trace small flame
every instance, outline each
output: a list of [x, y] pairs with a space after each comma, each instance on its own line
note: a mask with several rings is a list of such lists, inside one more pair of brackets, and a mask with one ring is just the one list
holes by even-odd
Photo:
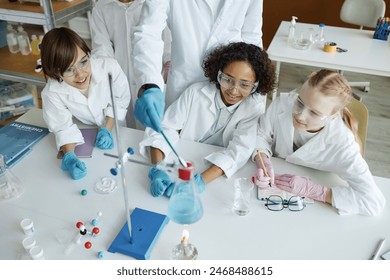
[[182, 235], [181, 241], [182, 243], [187, 242], [188, 242], [189, 236], [189, 231], [185, 229], [184, 228]]

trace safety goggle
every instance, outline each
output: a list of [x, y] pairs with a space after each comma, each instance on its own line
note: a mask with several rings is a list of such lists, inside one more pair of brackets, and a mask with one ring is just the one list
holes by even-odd
[[76, 74], [77, 70], [85, 71], [85, 69], [89, 66], [90, 62], [90, 58], [88, 54], [82, 58], [78, 63], [73, 66], [66, 69], [63, 74], [63, 77], [72, 77]]
[[240, 80], [238, 80], [225, 74], [220, 70], [219, 70], [217, 75], [217, 79], [220, 85], [224, 88], [230, 90], [234, 88], [235, 88], [243, 95], [248, 95], [255, 92], [257, 88], [258, 84], [258, 82], [254, 83], [249, 82]]

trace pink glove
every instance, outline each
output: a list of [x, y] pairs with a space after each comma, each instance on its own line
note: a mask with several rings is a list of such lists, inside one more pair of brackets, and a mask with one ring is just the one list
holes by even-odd
[[290, 174], [275, 175], [275, 183], [278, 188], [302, 197], [306, 197], [314, 199], [319, 201], [326, 202], [325, 200], [328, 189], [327, 187], [311, 182], [310, 180], [304, 177], [294, 175]]
[[261, 189], [265, 189], [270, 187], [270, 178], [265, 176], [263, 171], [260, 167], [257, 172], [255, 177], [254, 178], [253, 183], [259, 187]]
[[[274, 185], [274, 170], [271, 162], [269, 158], [265, 155], [261, 155], [259, 154], [261, 157], [263, 161], [265, 167], [268, 174], [268, 176], [265, 176], [265, 170], [263, 170], [263, 167], [260, 160], [257, 155], [256, 159], [256, 163], [258, 167], [258, 170], [255, 177], [255, 184], [259, 186], [260, 188], [264, 188], [269, 186], [269, 184]], [[266, 177], [268, 181], [268, 185], [264, 187], [264, 184]], [[256, 183], [259, 182], [259, 184]]]

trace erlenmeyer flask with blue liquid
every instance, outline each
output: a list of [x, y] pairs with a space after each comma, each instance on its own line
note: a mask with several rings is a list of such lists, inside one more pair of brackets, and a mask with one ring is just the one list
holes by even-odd
[[197, 222], [203, 215], [203, 207], [199, 197], [198, 190], [193, 177], [194, 173], [194, 169], [192, 164], [188, 163], [188, 168], [180, 167], [178, 171], [178, 181], [175, 185], [169, 202], [168, 207], [167, 213], [169, 218], [173, 221], [179, 224], [191, 224]]
[[197, 258], [198, 254], [196, 247], [188, 242], [189, 234], [188, 230], [186, 229], [187, 225], [192, 224], [200, 220], [203, 215], [203, 207], [199, 196], [197, 187], [193, 177], [194, 173], [194, 168], [191, 163], [187, 163], [187, 168], [179, 168], [178, 173], [179, 180], [175, 185], [168, 206], [167, 214], [170, 219], [176, 223], [185, 225], [185, 226], [180, 243], [173, 248], [172, 253], [172, 258], [176, 260], [194, 260]]

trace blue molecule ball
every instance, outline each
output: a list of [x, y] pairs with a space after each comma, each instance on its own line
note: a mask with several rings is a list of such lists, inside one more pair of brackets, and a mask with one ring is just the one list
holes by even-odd
[[104, 255], [103, 251], [99, 251], [97, 256], [100, 260], [101, 259], [105, 256]]

